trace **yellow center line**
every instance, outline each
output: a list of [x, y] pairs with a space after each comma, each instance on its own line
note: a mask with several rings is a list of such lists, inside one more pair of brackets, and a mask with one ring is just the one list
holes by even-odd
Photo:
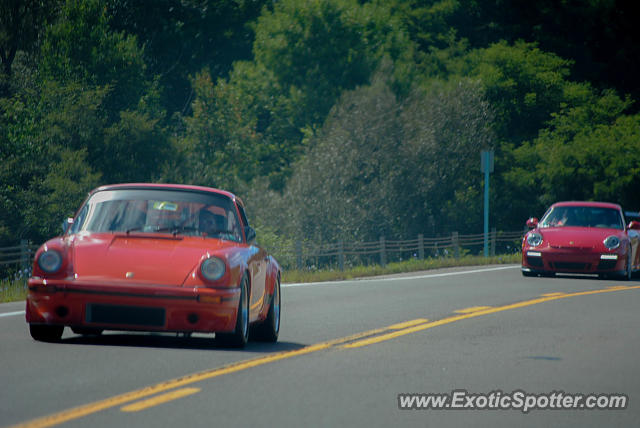
[[543, 297], [547, 297], [562, 296], [566, 295], [566, 293], [558, 292], [554, 293], [550, 293], [542, 294]]
[[159, 395], [149, 399], [140, 401], [123, 407], [122, 406], [121, 411], [126, 412], [136, 412], [174, 400], [190, 395], [194, 394], [200, 391], [200, 388], [185, 388], [177, 390], [165, 394]]
[[16, 425], [11, 428], [42, 428], [54, 426], [133, 401], [176, 388], [224, 375], [244, 370], [266, 364], [327, 349], [337, 345], [371, 335], [387, 331], [387, 328], [378, 328], [337, 339], [308, 346], [297, 350], [287, 351], [230, 364], [222, 367], [193, 374], [102, 400], [29, 421], [23, 424]]
[[414, 320], [408, 321], [391, 325], [387, 327], [387, 329], [394, 330], [399, 330], [404, 328], [413, 326], [415, 325], [424, 323], [428, 321], [427, 319], [416, 319]]
[[472, 312], [446, 318], [436, 321], [418, 325], [401, 330], [345, 344], [342, 348], [349, 349], [356, 348], [378, 343], [396, 338], [402, 336], [462, 320], [519, 308], [530, 306], [541, 303], [565, 298], [595, 294], [624, 290], [640, 288], [640, 286], [628, 287], [618, 287], [567, 294], [556, 294], [548, 296], [493, 308], [482, 309]]
[[[384, 341], [408, 334], [451, 323], [462, 320], [533, 305], [544, 302], [566, 298], [640, 288], [640, 286], [617, 286], [612, 288], [548, 296], [498, 307], [492, 307], [431, 322], [427, 320], [419, 319], [371, 330], [340, 338], [304, 347], [296, 350], [279, 352], [275, 354], [234, 363], [221, 367], [185, 376], [91, 403], [32, 420], [25, 423], [13, 426], [12, 428], [40, 428], [49, 427], [80, 418], [91, 414], [174, 389], [220, 376], [275, 362], [344, 345], [339, 348], [354, 348]], [[385, 333], [393, 329], [397, 330], [390, 333]]]
[[460, 314], [476, 312], [482, 310], [488, 309], [491, 307], [489, 306], [474, 306], [476, 307], [471, 307], [453, 311], [456, 313], [462, 313]]

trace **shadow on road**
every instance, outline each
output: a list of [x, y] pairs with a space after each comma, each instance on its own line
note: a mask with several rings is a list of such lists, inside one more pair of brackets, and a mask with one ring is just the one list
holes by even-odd
[[262, 342], [249, 342], [246, 347], [241, 349], [226, 347], [216, 342], [213, 335], [193, 337], [187, 337], [166, 333], [133, 333], [110, 332], [97, 336], [78, 336], [66, 337], [58, 342], [63, 344], [130, 347], [205, 350], [228, 351], [256, 353], [272, 353], [299, 349], [308, 345], [289, 342], [266, 343]]
[[640, 274], [635, 273], [629, 281], [623, 280], [613, 275], [608, 275], [601, 277], [597, 276], [599, 275], [587, 274], [557, 273], [556, 273], [552, 275], [544, 275], [540, 278], [551, 279], [555, 278], [568, 279], [583, 280], [587, 279], [612, 282], [616, 285], [620, 285], [631, 284], [635, 283], [640, 282]]

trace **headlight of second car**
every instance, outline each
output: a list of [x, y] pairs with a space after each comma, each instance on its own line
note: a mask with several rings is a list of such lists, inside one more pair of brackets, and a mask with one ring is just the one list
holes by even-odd
[[221, 278], [224, 274], [226, 270], [225, 262], [221, 259], [217, 257], [211, 257], [204, 260], [201, 265], [200, 269], [202, 274], [204, 278], [210, 281], [215, 281]]
[[613, 235], [612, 236], [608, 236], [603, 242], [606, 248], [610, 250], [617, 249], [620, 245], [620, 240], [617, 236]]
[[61, 269], [62, 263], [62, 257], [60, 253], [55, 250], [50, 249], [42, 252], [38, 258], [38, 266], [46, 273], [50, 274], [55, 273]]
[[534, 232], [530, 232], [527, 236], [526, 241], [528, 245], [532, 247], [536, 247], [540, 245], [542, 243], [543, 239], [542, 235], [538, 233]]

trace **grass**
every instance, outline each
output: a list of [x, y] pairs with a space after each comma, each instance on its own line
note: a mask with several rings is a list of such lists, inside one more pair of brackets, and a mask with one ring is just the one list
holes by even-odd
[[283, 273], [283, 282], [290, 283], [316, 282], [351, 279], [365, 277], [429, 270], [441, 268], [463, 266], [473, 266], [495, 264], [507, 264], [520, 263], [521, 259], [521, 254], [512, 254], [489, 257], [477, 256], [465, 256], [458, 259], [452, 257], [440, 258], [430, 258], [422, 260], [414, 259], [401, 262], [390, 263], [383, 267], [379, 265], [367, 266], [356, 266], [343, 271], [337, 270], [316, 270], [312, 271], [302, 270], [285, 270]]
[[8, 302], [25, 300], [27, 292], [26, 284], [24, 279], [19, 279], [17, 280], [0, 280], [0, 303], [4, 303]]
[[[474, 256], [466, 256], [456, 259], [452, 257], [440, 258], [430, 258], [422, 260], [414, 259], [401, 262], [390, 263], [383, 267], [378, 265], [366, 266], [356, 266], [343, 271], [337, 270], [284, 270], [283, 275], [283, 282], [292, 283], [329, 281], [350, 279], [375, 276], [428, 270], [441, 268], [463, 266], [473, 266], [495, 264], [506, 264], [519, 263], [521, 259], [520, 254], [513, 254], [490, 257]], [[24, 300], [27, 292], [24, 280], [0, 280], [0, 303]]]

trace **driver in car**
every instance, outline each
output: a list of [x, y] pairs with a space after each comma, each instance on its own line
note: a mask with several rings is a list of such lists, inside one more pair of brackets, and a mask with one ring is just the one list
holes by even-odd
[[224, 225], [225, 221], [225, 216], [215, 214], [208, 210], [203, 208], [200, 212], [199, 217], [199, 229], [207, 236], [211, 236], [227, 230]]

